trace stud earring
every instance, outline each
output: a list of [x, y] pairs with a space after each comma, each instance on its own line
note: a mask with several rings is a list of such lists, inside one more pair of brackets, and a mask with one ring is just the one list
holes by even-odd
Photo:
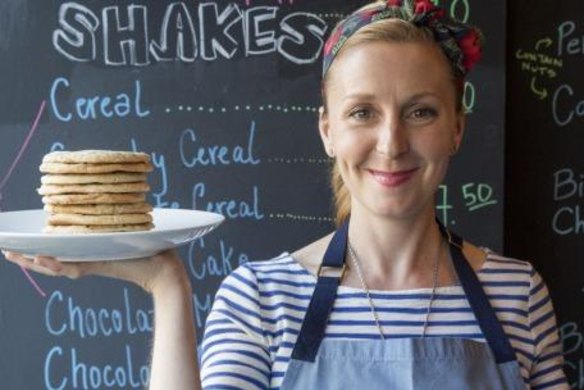
[[451, 146], [449, 155], [452, 157], [453, 156], [457, 153], [458, 147], [456, 143], [457, 142], [453, 142]]

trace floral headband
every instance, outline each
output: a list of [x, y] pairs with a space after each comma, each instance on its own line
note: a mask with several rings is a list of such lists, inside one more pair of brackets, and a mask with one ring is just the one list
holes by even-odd
[[481, 48], [484, 40], [480, 30], [473, 26], [459, 22], [447, 16], [445, 10], [436, 6], [429, 0], [388, 0], [375, 7], [357, 11], [349, 16], [338, 24], [327, 41], [324, 48], [323, 79], [336, 56], [348, 38], [361, 28], [378, 20], [393, 18], [401, 19], [412, 23], [418, 27], [427, 27], [433, 32], [435, 42], [439, 45], [460, 77], [464, 77], [481, 57]]

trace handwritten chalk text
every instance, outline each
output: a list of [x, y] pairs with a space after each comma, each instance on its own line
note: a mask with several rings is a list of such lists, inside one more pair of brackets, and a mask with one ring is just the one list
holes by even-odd
[[557, 55], [561, 56], [565, 54], [572, 55], [584, 55], [584, 35], [582, 35], [574, 38], [573, 34], [576, 28], [576, 24], [572, 21], [565, 21], [558, 26], [557, 33]]
[[101, 336], [107, 337], [113, 334], [131, 334], [151, 332], [153, 328], [153, 309], [148, 310], [132, 307], [127, 289], [123, 291], [123, 307], [118, 309], [85, 307], [78, 304], [72, 296], [66, 297], [61, 291], [55, 290], [50, 296], [46, 303], [45, 310], [45, 327], [52, 336], [62, 336], [68, 333], [72, 333], [81, 338]]
[[554, 172], [554, 188], [553, 199], [557, 202], [575, 201], [576, 203], [566, 205], [564, 204], [556, 211], [552, 219], [552, 229], [557, 234], [563, 236], [574, 234], [584, 234], [584, 201], [579, 203], [579, 200], [584, 200], [584, 174], [579, 174], [568, 168], [564, 168]]
[[[310, 13], [296, 12], [284, 16], [278, 14], [280, 6], [261, 6], [242, 9], [238, 4], [229, 3], [219, 9], [217, 4], [211, 2], [191, 3], [174, 2], [167, 5], [162, 17], [157, 20], [152, 19], [158, 12], [149, 12], [146, 5], [109, 6], [90, 8], [78, 2], [67, 2], [60, 5], [58, 16], [58, 27], [53, 32], [52, 40], [54, 48], [69, 60], [77, 62], [95, 62], [109, 66], [145, 66], [155, 62], [179, 61], [189, 63], [198, 58], [206, 61], [263, 55], [277, 52], [284, 58], [296, 64], [311, 64], [318, 60], [328, 25], [319, 16]], [[154, 26], [159, 27], [156, 33], [148, 29]]]
[[[206, 247], [206, 240], [202, 238], [190, 244], [188, 254], [188, 264], [191, 275], [197, 280], [203, 280], [213, 276], [222, 279], [231, 273], [233, 269], [249, 261], [248, 255], [242, 252], [235, 253], [233, 246], [229, 245], [222, 239], [218, 240], [219, 247]], [[207, 252], [211, 251], [216, 254], [204, 254], [203, 251]]]
[[139, 80], [135, 80], [133, 89], [130, 93], [121, 92], [113, 96], [102, 95], [102, 96], [79, 97], [75, 98], [74, 102], [65, 102], [60, 97], [69, 95], [70, 84], [69, 80], [63, 77], [59, 77], [53, 81], [50, 93], [50, 101], [52, 113], [59, 121], [68, 122], [75, 118], [81, 120], [94, 120], [100, 118], [122, 118], [132, 116], [142, 118], [150, 115], [150, 110], [142, 108], [141, 97], [141, 84]]
[[192, 129], [185, 129], [181, 135], [179, 143], [180, 156], [182, 164], [188, 168], [192, 168], [198, 165], [203, 166], [210, 166], [237, 164], [242, 165], [258, 165], [261, 161], [253, 155], [256, 126], [253, 120], [249, 130], [247, 145], [238, 145], [231, 147], [224, 145], [220, 145], [200, 146], [196, 131]]
[[561, 325], [559, 329], [560, 341], [561, 339], [563, 353], [565, 358], [564, 369], [567, 375], [571, 378], [576, 378], [575, 382], [570, 383], [570, 389], [584, 389], [584, 357], [577, 360], [570, 358], [572, 354], [577, 354], [583, 357], [584, 351], [584, 333], [575, 322], [568, 322]]
[[556, 90], [553, 95], [552, 104], [552, 110], [553, 118], [556, 124], [561, 127], [568, 125], [576, 118], [584, 117], [584, 98], [569, 99], [569, 97], [574, 96], [574, 92], [571, 86], [567, 84], [561, 84]]
[[142, 365], [138, 370], [134, 367], [131, 347], [126, 344], [123, 358], [118, 362], [102, 366], [85, 362], [74, 347], [67, 351], [60, 346], [55, 346], [46, 354], [44, 368], [44, 378], [45, 388], [49, 390], [78, 389], [129, 388], [144, 388], [149, 383], [150, 370], [148, 365]]
[[202, 182], [198, 182], [193, 185], [192, 190], [192, 209], [199, 210], [204, 210], [221, 214], [230, 219], [244, 219], [261, 220], [265, 217], [259, 206], [259, 191], [257, 186], [252, 187], [251, 199], [236, 199], [204, 200], [205, 205], [202, 208], [200, 205], [201, 201], [206, 198], [206, 184]]

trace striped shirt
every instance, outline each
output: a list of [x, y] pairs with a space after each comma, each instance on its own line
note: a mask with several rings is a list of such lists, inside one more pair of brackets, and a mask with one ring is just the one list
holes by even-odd
[[[316, 277], [286, 253], [272, 260], [246, 263], [237, 269], [223, 281], [208, 317], [202, 346], [201, 367], [203, 389], [279, 389], [290, 361], [290, 357], [316, 283]], [[490, 254], [478, 273], [479, 279], [514, 349], [526, 384], [533, 389], [567, 389], [566, 380], [562, 369], [563, 359], [552, 305], [547, 288], [540, 276], [529, 263]], [[389, 291], [372, 290], [371, 295], [386, 338], [419, 337], [424, 326], [432, 289], [424, 289]], [[461, 286], [437, 287], [427, 325], [426, 337], [460, 337], [486, 342]], [[340, 285], [325, 334], [325, 338], [346, 339], [380, 339], [364, 290]]]

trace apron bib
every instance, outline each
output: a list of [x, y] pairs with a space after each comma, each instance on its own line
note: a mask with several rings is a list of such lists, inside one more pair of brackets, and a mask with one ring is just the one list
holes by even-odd
[[[518, 390], [526, 388], [514, 351], [486, 296], [474, 271], [462, 253], [462, 239], [439, 224], [443, 236], [448, 239], [450, 252], [456, 273], [487, 343], [467, 339], [444, 337], [428, 337], [378, 340], [348, 340], [324, 339], [325, 330], [345, 266], [344, 262], [347, 245], [348, 221], [335, 232], [317, 275], [317, 283], [292, 354], [290, 363], [282, 383], [281, 390], [302, 389], [351, 389], [374, 390], [388, 389], [491, 390]], [[337, 271], [337, 276], [321, 276], [321, 270], [325, 267], [331, 267]]]

